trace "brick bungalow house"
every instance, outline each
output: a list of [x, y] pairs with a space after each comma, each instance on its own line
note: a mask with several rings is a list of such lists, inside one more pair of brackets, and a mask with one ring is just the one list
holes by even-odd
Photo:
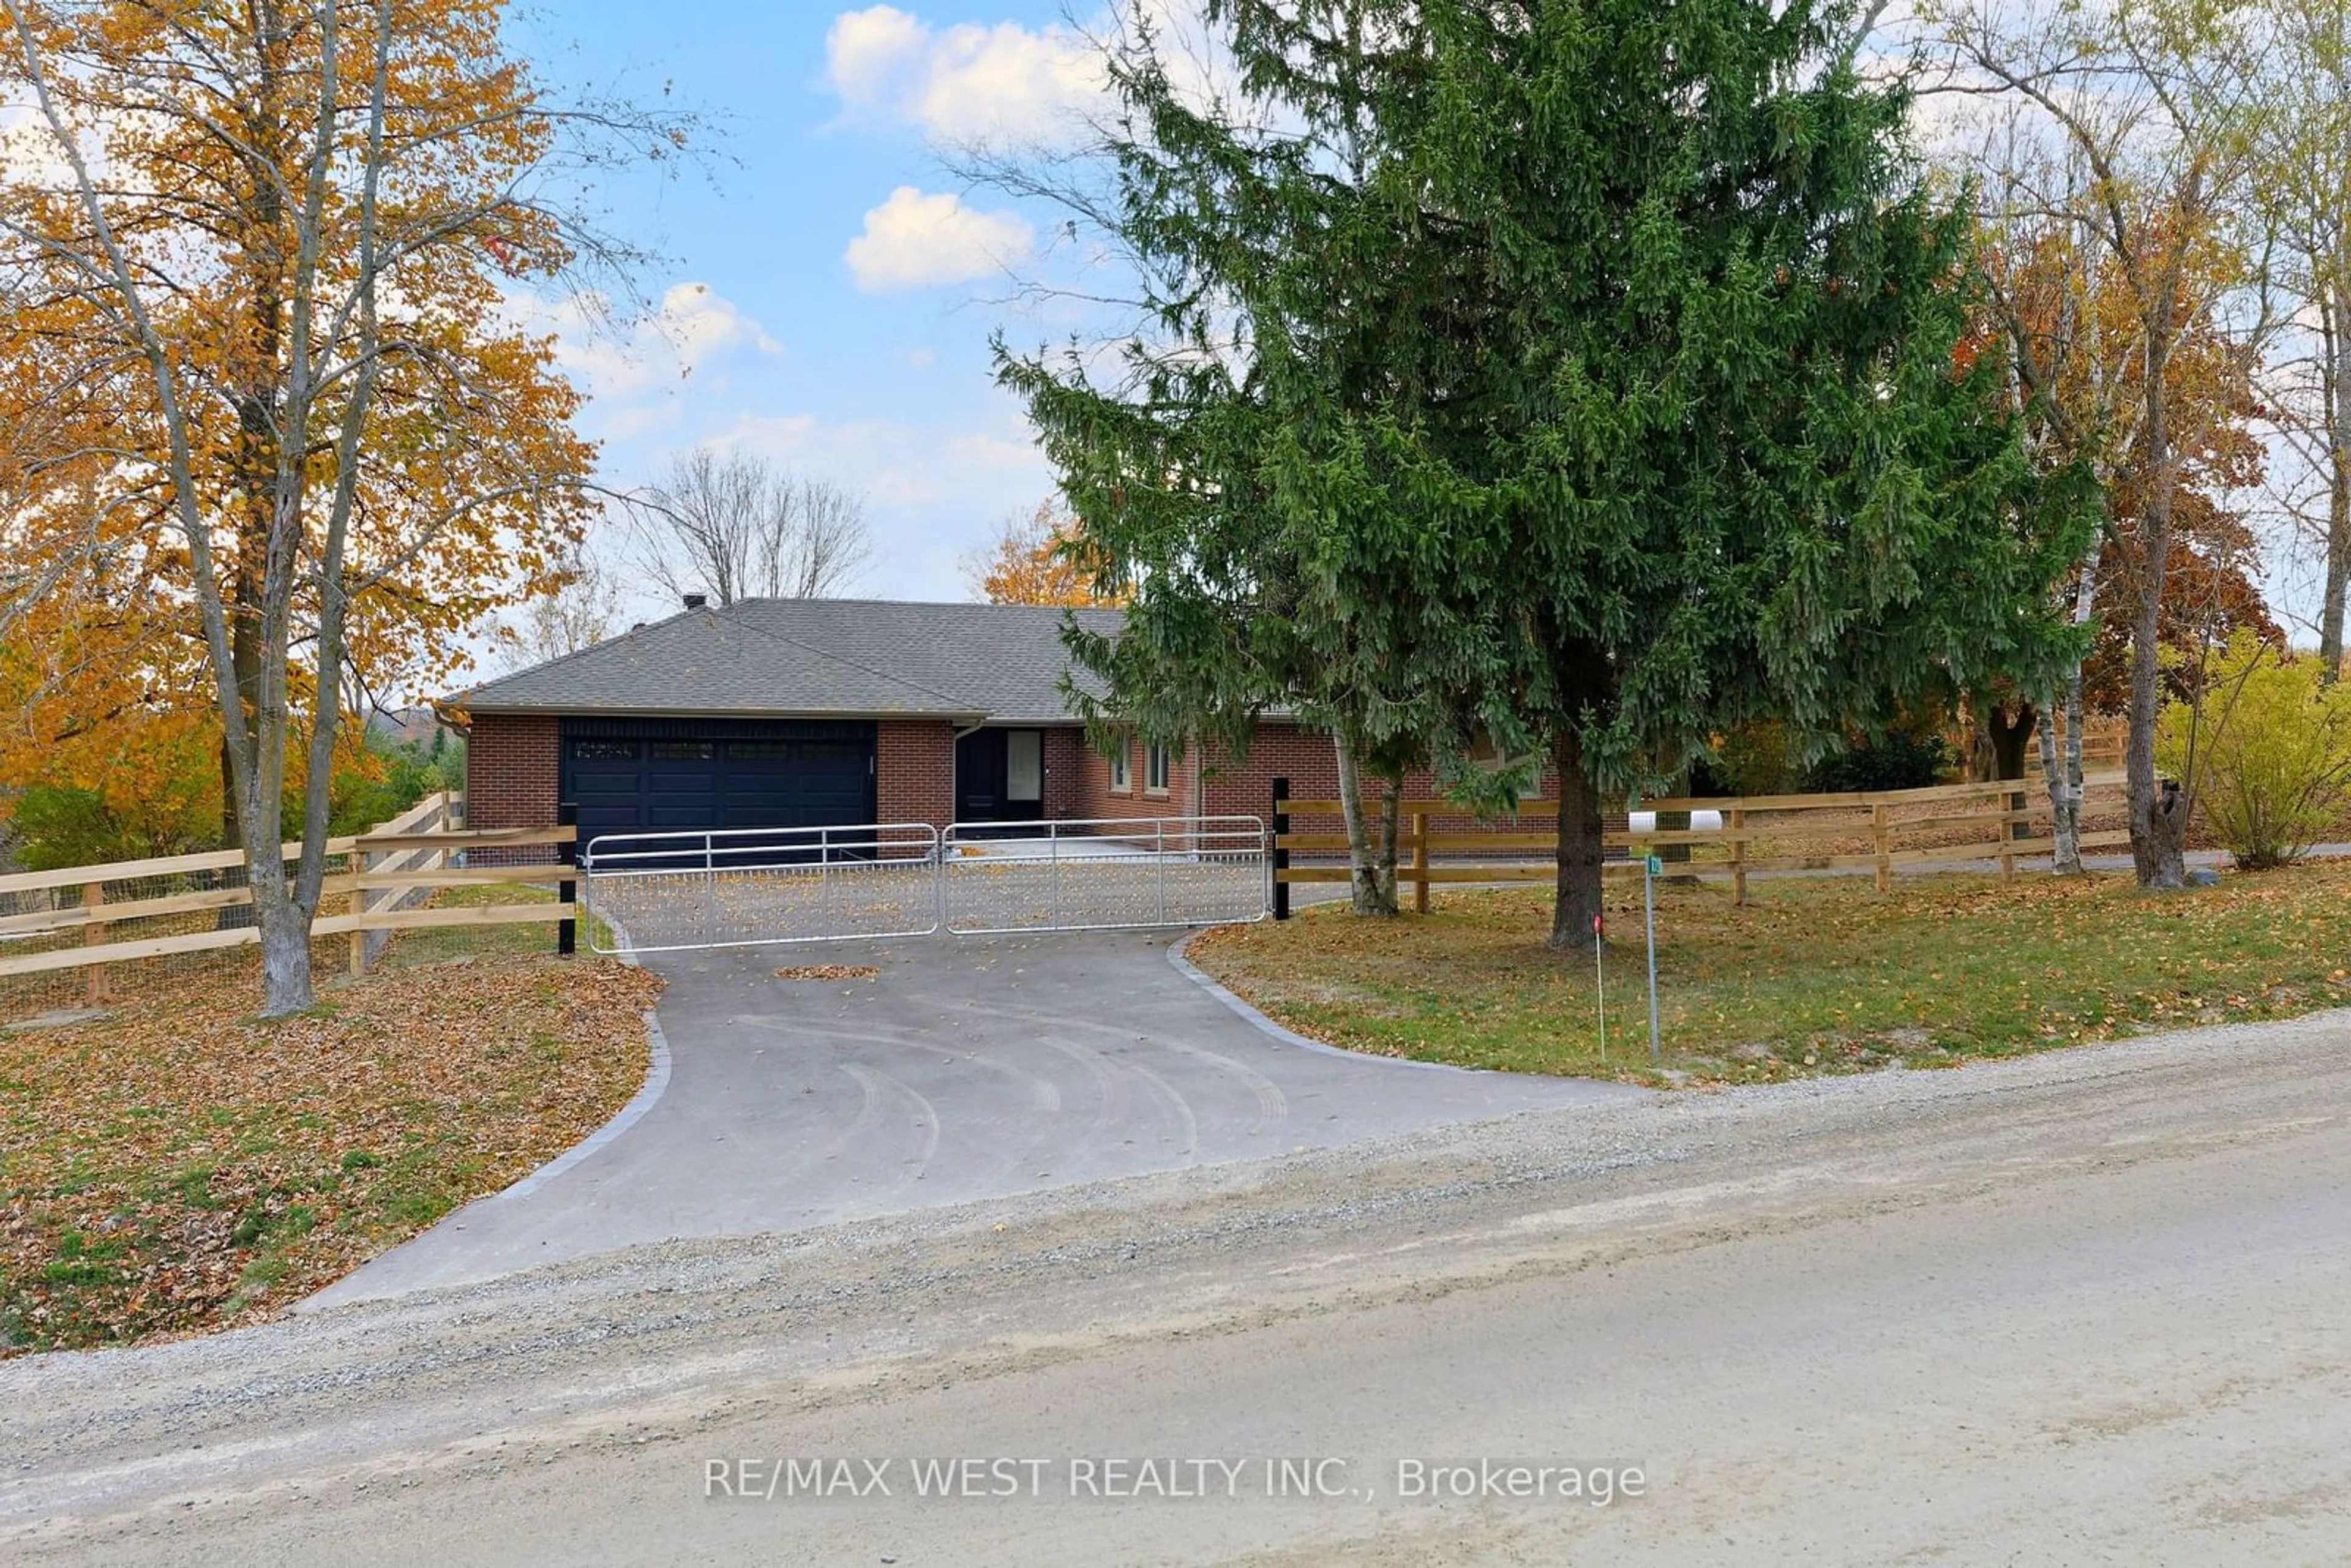
[[[1336, 760], [1328, 735], [1270, 718], [1238, 765], [1137, 742], [1112, 758], [1088, 746], [1059, 685], [1070, 662], [1060, 637], [1061, 608], [842, 600], [756, 600], [688, 610], [583, 651], [490, 682], [450, 701], [468, 723], [468, 826], [481, 829], [552, 825], [559, 800], [574, 801], [582, 839], [611, 832], [895, 822], [932, 823], [1268, 813], [1271, 779], [1286, 776], [1298, 798], [1336, 797]], [[1117, 611], [1077, 611], [1089, 626], [1115, 631]], [[1408, 779], [1408, 793], [1432, 793], [1431, 779]]]

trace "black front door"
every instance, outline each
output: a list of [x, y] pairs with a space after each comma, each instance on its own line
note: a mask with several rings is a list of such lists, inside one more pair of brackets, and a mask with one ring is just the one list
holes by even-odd
[[959, 737], [956, 747], [956, 818], [962, 822], [1027, 821], [1043, 818], [1042, 732], [1038, 730], [984, 728]]

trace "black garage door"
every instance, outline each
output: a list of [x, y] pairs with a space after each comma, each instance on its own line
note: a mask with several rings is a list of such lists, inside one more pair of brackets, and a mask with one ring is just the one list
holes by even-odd
[[641, 721], [567, 718], [561, 727], [560, 799], [576, 804], [581, 841], [609, 833], [809, 827], [872, 822], [874, 816], [874, 726], [856, 723]]

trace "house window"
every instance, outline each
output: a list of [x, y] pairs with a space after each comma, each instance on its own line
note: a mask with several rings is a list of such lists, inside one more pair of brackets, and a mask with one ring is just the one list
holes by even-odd
[[596, 739], [574, 739], [571, 743], [571, 754], [578, 760], [611, 760], [634, 759], [638, 754], [638, 742]]
[[1012, 730], [1006, 733], [1006, 797], [1008, 801], [1041, 803], [1043, 796], [1042, 734], [1036, 730]]
[[1157, 742], [1146, 746], [1145, 789], [1148, 793], [1163, 795], [1168, 793], [1170, 759], [1168, 748]]
[[1109, 788], [1113, 793], [1131, 793], [1131, 745], [1123, 740], [1118, 750], [1109, 759]]

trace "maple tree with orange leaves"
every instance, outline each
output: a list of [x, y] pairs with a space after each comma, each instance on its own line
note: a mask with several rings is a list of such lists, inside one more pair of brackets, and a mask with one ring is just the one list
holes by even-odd
[[[2114, 499], [2106, 539], [2127, 547], [2116, 620], [2128, 625], [2125, 770], [2134, 872], [2141, 886], [2176, 890], [2187, 883], [2184, 846], [2194, 795], [2160, 778], [2154, 748], [2162, 703], [2167, 579], [2194, 520], [2181, 514], [2182, 477], [2204, 459], [2194, 423], [2199, 336], [2241, 356], [2258, 353], [2266, 311], [2231, 309], [2230, 298], [2258, 290], [2259, 263], [2239, 221], [2258, 181], [2255, 141], [2244, 132], [2263, 92], [2233, 61], [2260, 48], [2269, 26], [2253, 9], [2210, 6], [2084, 8], [2052, 0], [2006, 6], [1960, 0], [1928, 7], [1928, 20], [1951, 64], [1996, 91], [2006, 122], [1988, 151], [1978, 191], [2011, 251], [2053, 247], [2068, 257], [2041, 330], [2023, 294], [2007, 294], [2017, 370], [2044, 426]], [[2060, 868], [2081, 789], [2075, 758], [2057, 769], [2045, 747]], [[2075, 619], [2086, 622], [2105, 552], [2086, 552], [2076, 567]], [[2067, 402], [2068, 361], [2081, 366], [2096, 423], [2084, 425]]]
[[964, 575], [980, 597], [991, 603], [1082, 607], [1121, 606], [1131, 597], [1126, 589], [1106, 582], [1088, 544], [1081, 521], [1048, 500], [1040, 503], [1029, 514], [1012, 513], [1004, 521], [991, 549], [963, 561]]
[[[635, 255], [565, 193], [590, 166], [680, 148], [684, 122], [618, 103], [554, 103], [503, 42], [504, 0], [0, 0], [0, 97], [22, 108], [0, 183], [0, 789], [33, 779], [84, 785], [135, 807], [162, 780], [216, 768], [224, 835], [246, 847], [270, 1013], [309, 1005], [308, 924], [317, 909], [333, 772], [356, 753], [342, 714], [378, 691], [430, 685], [464, 667], [465, 629], [553, 584], [580, 529], [594, 449], [570, 430], [579, 395], [556, 368], [551, 340], [516, 325], [507, 301], [517, 283], [573, 290], [624, 279]], [[298, 823], [303, 852], [290, 870], [273, 849], [287, 821]]]
[[[1991, 301], [1980, 329], [2006, 340], [2045, 465], [2078, 465], [2105, 496], [2105, 527], [2055, 595], [2071, 618], [2092, 632], [2085, 659], [2049, 692], [2022, 695], [2050, 721], [2037, 725], [2044, 779], [2051, 783], [2059, 870], [2080, 870], [2074, 812], [2083, 768], [2076, 747], [2087, 713], [2121, 713], [2130, 706], [2138, 601], [2146, 591], [2150, 532], [2163, 540], [2157, 635], [2170, 662], [2158, 678], [2166, 701], [2186, 696], [2203, 652], [2242, 629], [2272, 641], [2283, 638], [2254, 581], [2259, 541], [2228, 498], [2260, 485], [2266, 459], [2256, 350], [2217, 318], [2215, 303], [2241, 276], [2242, 259], [2217, 235], [2211, 217], [2151, 192], [2131, 192], [2133, 262], [2143, 273], [2167, 267], [2178, 277], [2169, 313], [2153, 324], [2163, 340], [2164, 459], [2154, 463], [2147, 448], [2148, 308], [2122, 267], [2073, 218], [2041, 218], [1985, 237], [1979, 253]], [[2065, 751], [2060, 755], [2054, 716], [2063, 714]]]

